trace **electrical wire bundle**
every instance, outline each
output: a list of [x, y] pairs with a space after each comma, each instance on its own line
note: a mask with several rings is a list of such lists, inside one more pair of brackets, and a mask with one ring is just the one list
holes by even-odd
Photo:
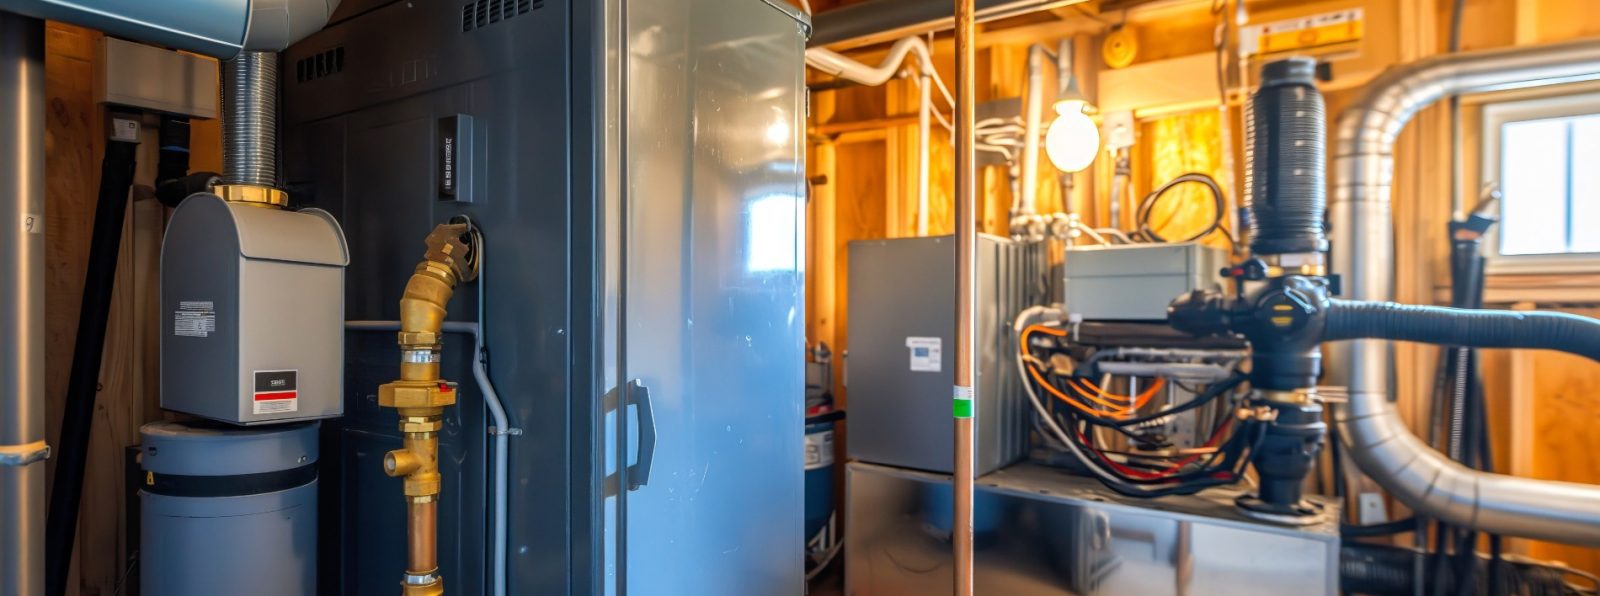
[[[1051, 438], [1072, 454], [1105, 485], [1119, 493], [1140, 498], [1194, 493], [1203, 489], [1238, 482], [1265, 435], [1266, 423], [1230, 415], [1221, 416], [1210, 432], [1208, 441], [1196, 452], [1168, 455], [1115, 453], [1095, 439], [1099, 431], [1111, 431], [1137, 439], [1137, 431], [1145, 425], [1159, 424], [1176, 414], [1196, 409], [1221, 398], [1225, 408], [1231, 407], [1231, 395], [1246, 379], [1239, 372], [1200, 391], [1193, 399], [1175, 406], [1149, 412], [1151, 399], [1168, 381], [1158, 378], [1137, 395], [1119, 395], [1106, 390], [1089, 379], [1057, 373], [1048, 364], [1050, 355], [1064, 352], [1069, 332], [1050, 325], [1022, 325], [1035, 312], [1032, 308], [1017, 318], [1018, 340], [1017, 364], [1028, 396]], [[1039, 388], [1065, 407], [1049, 408], [1039, 399]]]
[[[1138, 206], [1136, 212], [1137, 230], [1132, 233], [1135, 238], [1144, 242], [1193, 242], [1201, 240], [1216, 232], [1221, 232], [1227, 240], [1230, 246], [1235, 246], [1236, 242], [1232, 235], [1222, 224], [1227, 212], [1226, 201], [1221, 187], [1211, 176], [1201, 173], [1187, 173], [1172, 179], [1145, 196]], [[1212, 220], [1205, 228], [1185, 238], [1176, 240], [1163, 237], [1157, 230], [1165, 227], [1167, 222], [1153, 224], [1151, 220], [1154, 209], [1163, 196], [1173, 189], [1187, 183], [1200, 184], [1206, 187], [1213, 199], [1214, 211]]]

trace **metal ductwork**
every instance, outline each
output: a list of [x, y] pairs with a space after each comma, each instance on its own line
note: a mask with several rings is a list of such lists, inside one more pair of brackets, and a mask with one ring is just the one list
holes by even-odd
[[119, 37], [191, 51], [227, 60], [246, 50], [277, 52], [323, 28], [339, 4], [339, 0], [168, 0], [141, 2], [118, 2], [110, 0], [0, 0], [0, 10], [43, 19], [55, 20], [100, 30]]
[[[1393, 300], [1394, 234], [1391, 207], [1395, 141], [1412, 116], [1435, 101], [1457, 94], [1513, 89], [1600, 78], [1600, 38], [1565, 43], [1445, 55], [1389, 69], [1370, 84], [1366, 93], [1339, 118], [1334, 147], [1333, 198], [1329, 209], [1334, 271], [1343, 275], [1346, 298], [1357, 300]], [[1421, 515], [1478, 531], [1600, 547], [1600, 486], [1527, 479], [1472, 470], [1441, 455], [1410, 432], [1389, 400], [1392, 371], [1389, 344], [1378, 340], [1358, 340], [1328, 345], [1328, 383], [1348, 387], [1349, 401], [1335, 412], [1350, 453], [1364, 473]]]
[[[858, 47], [931, 32], [952, 30], [954, 23], [954, 12], [952, 3], [923, 0], [870, 0], [866, 2], [840, 7], [818, 14], [813, 19], [813, 32], [808, 44], [812, 47]], [[1034, 12], [1078, 4], [1086, 0], [974, 0], [976, 5], [975, 19], [978, 23]]]

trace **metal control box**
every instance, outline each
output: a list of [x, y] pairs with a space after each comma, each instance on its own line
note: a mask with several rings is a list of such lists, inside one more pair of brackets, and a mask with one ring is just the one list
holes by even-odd
[[1195, 289], [1213, 289], [1221, 284], [1220, 270], [1228, 264], [1226, 251], [1194, 243], [1154, 243], [1124, 245], [1068, 247], [1064, 261], [1064, 307], [1069, 314], [1082, 316], [1084, 320], [1119, 321], [1165, 321], [1167, 307], [1172, 300]]
[[[849, 249], [848, 293], [849, 331], [845, 370], [850, 416], [849, 456], [853, 459], [914, 469], [949, 473], [953, 467], [952, 409], [956, 278], [954, 238], [948, 236], [851, 242]], [[1026, 401], [1014, 361], [1016, 340], [1011, 328], [1014, 317], [1024, 308], [1043, 301], [1047, 279], [1042, 244], [1019, 244], [1003, 238], [980, 235], [977, 248], [975, 464], [978, 474], [995, 470], [1022, 457], [1027, 445]]]
[[161, 407], [228, 423], [246, 425], [326, 418], [343, 414], [344, 272], [349, 257], [342, 229], [329, 213], [313, 209], [291, 211], [226, 201], [210, 194], [196, 194], [183, 201], [172, 215], [163, 243], [161, 270]]

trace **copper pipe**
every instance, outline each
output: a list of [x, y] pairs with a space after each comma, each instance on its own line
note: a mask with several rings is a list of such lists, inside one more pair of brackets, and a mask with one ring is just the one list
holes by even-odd
[[955, 228], [957, 263], [957, 284], [955, 340], [955, 390], [954, 507], [952, 531], [954, 566], [954, 595], [965, 596], [973, 595], [973, 498], [974, 486], [973, 417], [976, 413], [976, 398], [973, 378], [975, 339], [976, 216], [975, 204], [976, 182], [974, 136], [975, 130], [975, 51], [974, 0], [955, 0], [956, 91], [955, 114]]
[[412, 538], [408, 545], [407, 573], [414, 575], [427, 575], [438, 570], [436, 544], [437, 500], [430, 498], [425, 502], [412, 501], [408, 503], [408, 533]]

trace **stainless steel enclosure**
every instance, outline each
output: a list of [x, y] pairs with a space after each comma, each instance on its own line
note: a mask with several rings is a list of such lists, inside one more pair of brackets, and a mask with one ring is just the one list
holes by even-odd
[[621, 198], [621, 360], [616, 385], [637, 381], [648, 394], [621, 419], [621, 475], [619, 587], [636, 594], [780, 595], [802, 593], [803, 503], [803, 227], [806, 191], [802, 155], [805, 130], [803, 78], [804, 25], [795, 15], [758, 0], [626, 0]]
[[[1231, 502], [1240, 490], [1219, 488], [1199, 495], [1145, 500], [1120, 497], [1093, 480], [1035, 464], [1020, 464], [979, 478], [974, 504], [976, 593], [1016, 596], [1053, 595], [1155, 595], [1304, 596], [1337, 594], [1339, 545], [1337, 512], [1307, 527], [1286, 527], [1249, 520], [1239, 515]], [[847, 594], [880, 596], [946, 594], [951, 578], [950, 547], [938, 530], [948, 519], [949, 477], [854, 462], [847, 468]]]

